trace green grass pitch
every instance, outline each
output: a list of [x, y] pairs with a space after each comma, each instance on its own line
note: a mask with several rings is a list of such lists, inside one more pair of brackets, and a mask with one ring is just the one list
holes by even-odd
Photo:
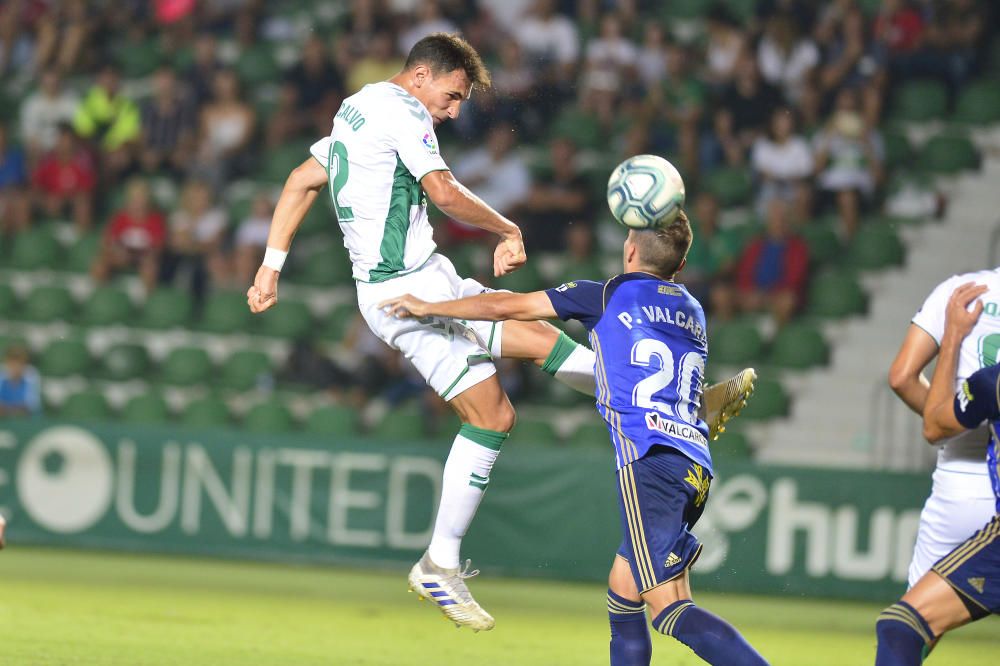
[[[607, 663], [607, 628], [602, 585], [479, 578], [472, 580], [473, 593], [498, 620], [495, 631], [476, 634], [441, 620], [437, 610], [406, 592], [405, 573], [87, 552], [13, 548], [0, 554], [0, 665], [32, 665], [312, 665], [557, 666]], [[874, 663], [873, 621], [882, 606], [813, 599], [704, 594], [695, 593], [696, 601], [733, 621], [775, 666], [837, 666]], [[994, 666], [1000, 662], [1000, 634], [996, 620], [990, 617], [947, 638], [928, 661], [931, 666]], [[704, 663], [668, 638], [654, 635], [654, 665], [686, 666]]]

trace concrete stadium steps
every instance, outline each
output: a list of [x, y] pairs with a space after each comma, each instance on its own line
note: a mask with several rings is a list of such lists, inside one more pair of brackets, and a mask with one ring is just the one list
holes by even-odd
[[898, 401], [887, 385], [887, 372], [914, 313], [932, 289], [950, 275], [991, 266], [996, 259], [991, 243], [1000, 220], [1000, 140], [994, 133], [988, 145], [980, 145], [984, 153], [982, 170], [939, 183], [949, 202], [945, 219], [903, 231], [908, 256], [904, 268], [868, 275], [862, 279], [871, 297], [868, 317], [823, 326], [833, 348], [830, 366], [782, 380], [793, 395], [792, 412], [788, 418], [747, 428], [756, 445], [759, 459], [770, 463], [902, 469], [922, 469], [933, 465], [934, 450], [922, 440], [919, 418]]

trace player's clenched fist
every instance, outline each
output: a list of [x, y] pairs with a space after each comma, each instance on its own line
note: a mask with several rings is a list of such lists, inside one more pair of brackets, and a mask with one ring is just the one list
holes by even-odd
[[427, 307], [428, 303], [410, 294], [406, 294], [401, 296], [385, 300], [379, 303], [378, 307], [384, 310], [388, 316], [400, 319], [413, 317], [414, 318], [420, 318], [426, 316]]
[[277, 287], [279, 272], [266, 266], [261, 266], [258, 270], [253, 285], [247, 290], [248, 305], [252, 313], [259, 313], [268, 309], [277, 303]]
[[495, 277], [500, 277], [514, 271], [526, 262], [526, 255], [521, 235], [518, 232], [516, 235], [503, 238], [498, 244], [494, 256], [494, 273]]

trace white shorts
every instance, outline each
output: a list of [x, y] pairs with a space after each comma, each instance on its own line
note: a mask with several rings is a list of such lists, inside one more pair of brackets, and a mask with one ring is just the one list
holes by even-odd
[[922, 510], [917, 538], [908, 574], [908, 586], [913, 587], [920, 578], [929, 571], [934, 564], [965, 541], [996, 515], [996, 500], [987, 474], [973, 474], [939, 469], [934, 470], [932, 491]]
[[423, 300], [434, 302], [474, 295], [490, 290], [475, 280], [459, 278], [450, 260], [439, 254], [433, 254], [420, 270], [379, 283], [357, 282], [359, 310], [373, 333], [410, 360], [428, 384], [446, 401], [495, 374], [496, 369], [491, 359], [499, 356], [503, 322], [453, 320], [434, 317], [419, 320], [391, 318], [377, 307], [380, 302], [389, 298], [409, 293]]

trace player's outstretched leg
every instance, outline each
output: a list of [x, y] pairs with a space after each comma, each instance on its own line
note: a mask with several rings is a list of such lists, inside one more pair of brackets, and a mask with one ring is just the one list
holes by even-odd
[[495, 356], [533, 361], [543, 371], [576, 391], [591, 396], [595, 395], [595, 383], [594, 376], [595, 356], [593, 351], [577, 342], [547, 322], [537, 321], [511, 321], [504, 322], [499, 345], [495, 341], [490, 353]]
[[704, 390], [702, 417], [709, 426], [709, 439], [714, 441], [725, 429], [725, 424], [740, 413], [753, 391], [756, 374], [754, 368], [746, 368], [731, 378], [708, 387]]
[[654, 628], [659, 632], [677, 639], [689, 647], [699, 656], [709, 664], [731, 666], [767, 666], [768, 662], [756, 651], [734, 627], [721, 618], [697, 606], [689, 598], [672, 603], [661, 611], [652, 621]]
[[649, 666], [651, 658], [652, 646], [645, 613], [646, 604], [641, 601], [633, 601], [617, 594], [609, 588], [607, 598], [609, 620], [611, 632], [610, 651], [610, 666]]
[[460, 546], [489, 484], [491, 470], [515, 418], [513, 410], [495, 375], [468, 389], [452, 400], [451, 404], [464, 422], [453, 444], [444, 468], [442, 491], [431, 542], [426, 553], [413, 567], [409, 576], [410, 589], [425, 599], [433, 601], [445, 616], [460, 626], [468, 626], [477, 631], [493, 629], [494, 619], [474, 600], [464, 581], [478, 572], [467, 572], [471, 563], [467, 561], [464, 569], [460, 569]]
[[900, 601], [885, 609], [880, 615], [876, 623], [877, 645], [876, 666], [900, 666], [919, 665], [936, 637], [924, 618], [914, 608], [904, 601]]

